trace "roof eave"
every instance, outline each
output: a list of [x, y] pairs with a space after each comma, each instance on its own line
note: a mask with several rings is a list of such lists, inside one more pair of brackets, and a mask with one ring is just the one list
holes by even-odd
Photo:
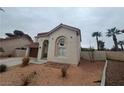
[[44, 35], [40, 35], [36, 34], [38, 35], [34, 37], [37, 38], [44, 37], [48, 36], [54, 32], [61, 27], [63, 27], [70, 30], [74, 31], [79, 32], [80, 36], [80, 41], [81, 39], [81, 33], [79, 28], [74, 27], [66, 25], [61, 23], [61, 24], [57, 26], [48, 32], [48, 33]]

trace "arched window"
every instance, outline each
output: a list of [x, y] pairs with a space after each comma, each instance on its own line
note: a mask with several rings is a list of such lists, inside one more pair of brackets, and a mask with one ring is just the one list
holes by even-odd
[[64, 36], [60, 36], [62, 37], [57, 38], [56, 43], [56, 52], [55, 50], [56, 56], [65, 56], [66, 54], [66, 42], [67, 44], [66, 39]]

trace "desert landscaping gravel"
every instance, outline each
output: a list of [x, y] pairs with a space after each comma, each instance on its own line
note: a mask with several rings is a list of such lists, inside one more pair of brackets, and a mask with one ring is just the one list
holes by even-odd
[[108, 60], [108, 63], [106, 73], [107, 73], [106, 78], [106, 85], [111, 86], [124, 86], [124, 62], [116, 61]]
[[35, 73], [35, 75], [31, 78], [28, 81], [28, 85], [34, 86], [45, 85], [66, 85], [64, 86], [71, 85], [100, 85], [100, 82], [96, 82], [101, 80], [101, 77], [103, 69], [105, 62], [97, 62], [91, 63], [84, 60], [81, 60], [81, 62], [79, 66], [73, 65], [69, 65], [67, 71], [67, 76], [63, 78], [62, 76], [61, 78], [61, 64], [60, 66], [55, 64], [54, 62], [52, 65], [49, 62], [45, 64], [31, 64], [25, 67], [21, 67], [20, 65], [12, 67], [6, 72], [2, 73], [0, 73], [0, 85], [19, 85], [19, 86], [24, 84], [24, 81], [26, 77], [32, 75], [30, 74]]

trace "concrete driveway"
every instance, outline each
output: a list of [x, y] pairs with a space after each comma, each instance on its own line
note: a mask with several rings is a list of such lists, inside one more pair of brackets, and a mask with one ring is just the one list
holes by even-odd
[[[8, 58], [0, 59], [0, 64], [4, 64], [8, 66], [9, 67], [21, 64], [22, 62], [22, 58], [24, 57], [11, 57], [13, 58]], [[46, 60], [39, 61], [38, 62], [36, 58], [30, 58], [30, 63], [38, 64], [42, 64], [46, 62]]]
[[17, 65], [22, 63], [22, 57], [12, 57], [14, 58], [10, 58], [0, 59], [0, 64], [4, 64], [8, 66], [8, 67]]

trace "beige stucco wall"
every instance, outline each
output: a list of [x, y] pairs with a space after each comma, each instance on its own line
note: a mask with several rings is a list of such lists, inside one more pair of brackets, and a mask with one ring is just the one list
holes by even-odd
[[[80, 38], [79, 34], [78, 37], [75, 31], [71, 31], [67, 29], [63, 28], [61, 28], [51, 34], [49, 37], [42, 37], [38, 39], [39, 45], [40, 49], [39, 47], [38, 56], [38, 60], [42, 59], [41, 58], [41, 56], [42, 50], [41, 52], [42, 48], [42, 44], [45, 39], [49, 40], [48, 53], [48, 55], [47, 60], [50, 61], [61, 63], [75, 64], [79, 64], [78, 63], [80, 59]], [[56, 56], [55, 53], [55, 43], [57, 38], [59, 37], [62, 36], [66, 37], [67, 42], [66, 51], [66, 56], [60, 57], [61, 56]]]
[[30, 42], [27, 38], [17, 38], [19, 39], [14, 39], [8, 40], [0, 41], [0, 48], [1, 46], [4, 50], [5, 51], [3, 55], [5, 56], [6, 55], [10, 55], [15, 56], [15, 49], [17, 48], [26, 47], [27, 44], [31, 44], [31, 40]]
[[[124, 52], [122, 51], [123, 52], [119, 51], [118, 52], [116, 51], [94, 51], [94, 59], [97, 60], [105, 60], [106, 59], [106, 55], [109, 59], [117, 60], [124, 61]], [[81, 57], [85, 59], [90, 60], [90, 58], [91, 52], [89, 51], [82, 51], [81, 53]]]

